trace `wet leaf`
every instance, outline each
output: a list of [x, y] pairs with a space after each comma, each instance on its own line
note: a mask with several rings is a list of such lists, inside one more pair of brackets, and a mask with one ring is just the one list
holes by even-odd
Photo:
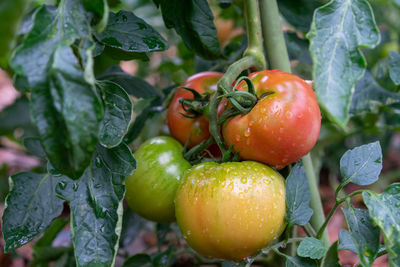
[[321, 267], [339, 267], [341, 266], [339, 262], [338, 251], [338, 243], [336, 242], [334, 242], [330, 247], [323, 258], [321, 263]]
[[310, 49], [314, 64], [313, 69], [314, 86], [318, 100], [322, 108], [331, 120], [344, 129], [349, 118], [349, 113], [351, 100], [354, 88], [358, 80], [363, 76], [366, 66], [366, 62], [364, 57], [360, 50], [360, 47], [366, 47], [373, 48], [380, 42], [380, 34], [375, 22], [371, 8], [367, 0], [332, 0], [327, 4], [319, 8], [315, 11], [313, 20], [310, 31], [306, 36], [310, 41]]
[[389, 52], [389, 71], [390, 77], [392, 80], [396, 85], [400, 85], [400, 54], [397, 52], [393, 50]]
[[326, 251], [326, 249], [322, 241], [318, 239], [311, 237], [306, 237], [300, 244], [297, 249], [297, 253], [299, 256], [314, 259], [321, 259], [324, 255]]

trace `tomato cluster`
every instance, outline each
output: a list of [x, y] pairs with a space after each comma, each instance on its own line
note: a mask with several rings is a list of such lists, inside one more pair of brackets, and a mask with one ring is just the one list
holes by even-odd
[[[227, 119], [222, 128], [222, 133], [225, 143], [239, 153], [243, 162], [227, 162], [223, 163], [205, 162], [193, 166], [184, 158], [182, 145], [186, 143], [190, 148], [210, 138], [209, 123], [206, 107], [204, 113], [191, 118], [182, 104], [182, 99], [193, 99], [194, 93], [182, 87], [190, 88], [201, 94], [213, 94], [216, 90], [218, 80], [222, 77], [221, 73], [211, 72], [201, 73], [192, 77], [178, 89], [168, 109], [168, 124], [172, 137], [156, 137], [145, 142], [134, 154], [137, 161], [137, 169], [126, 181], [127, 189], [126, 198], [130, 207], [141, 216], [157, 222], [170, 222], [176, 219], [185, 239], [192, 248], [206, 256], [237, 261], [256, 254], [261, 249], [280, 236], [285, 227], [285, 183], [283, 177], [275, 170], [267, 165], [279, 168], [296, 161], [309, 152], [316, 142], [320, 130], [321, 116], [317, 102], [311, 87], [297, 76], [279, 71], [262, 71], [248, 75], [254, 87], [257, 102], [250, 112]], [[242, 81], [236, 89], [247, 92], [247, 84]], [[226, 104], [225, 109], [233, 108]]]

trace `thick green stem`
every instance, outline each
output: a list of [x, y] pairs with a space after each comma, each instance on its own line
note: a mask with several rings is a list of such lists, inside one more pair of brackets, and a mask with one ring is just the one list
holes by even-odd
[[[279, 69], [286, 72], [291, 72], [290, 63], [284, 38], [277, 4], [276, 0], [260, 0], [260, 6], [262, 21], [262, 26], [265, 49], [266, 49], [268, 61], [272, 69]], [[311, 199], [311, 207], [314, 212], [311, 220], [311, 224], [315, 229], [319, 229], [324, 224], [325, 218], [322, 206], [321, 198], [318, 190], [318, 186], [310, 155], [309, 154], [303, 157], [303, 162], [310, 187]], [[330, 245], [329, 237], [326, 230], [322, 233], [322, 239], [326, 246]]]
[[244, 53], [244, 56], [252, 56], [256, 59], [257, 63], [257, 67], [260, 69], [265, 69], [266, 67], [265, 57], [264, 56], [262, 42], [262, 36], [260, 16], [259, 8], [257, 4], [257, 1], [253, 0], [246, 0], [244, 5], [247, 28], [248, 43], [248, 47]]
[[[310, 154], [308, 154], [302, 158], [303, 163], [308, 180], [310, 189], [311, 197], [310, 205], [313, 210], [314, 211], [310, 221], [312, 226], [316, 229], [320, 229], [323, 225], [325, 221], [325, 218], [321, 200], [319, 189], [312, 162]], [[330, 243], [329, 237], [326, 229], [324, 229], [320, 237], [326, 246], [329, 247]]]
[[262, 29], [265, 49], [267, 52], [267, 58], [270, 65], [272, 69], [278, 69], [287, 72], [291, 72], [290, 63], [286, 47], [283, 33], [277, 4], [277, 0], [259, 0], [260, 5]]

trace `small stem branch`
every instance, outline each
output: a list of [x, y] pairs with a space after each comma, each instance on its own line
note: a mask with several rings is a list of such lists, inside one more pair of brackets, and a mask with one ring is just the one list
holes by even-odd
[[249, 43], [248, 47], [244, 53], [244, 56], [252, 56], [256, 59], [257, 63], [257, 67], [260, 69], [266, 69], [266, 63], [263, 51], [262, 40], [262, 36], [260, 15], [259, 8], [257, 4], [257, 1], [253, 0], [245, 0], [244, 2], [245, 16], [247, 28], [248, 43]]
[[276, 250], [282, 247], [285, 247], [287, 244], [300, 242], [305, 238], [300, 237], [298, 238], [291, 238], [286, 241], [282, 241], [277, 243], [274, 245], [262, 250], [262, 253], [266, 254], [270, 252], [268, 251], [275, 250]]
[[313, 237], [315, 237], [317, 234], [315, 230], [311, 225], [312, 224], [308, 223], [302, 227], [304, 228], [304, 229], [308, 236]]
[[257, 65], [257, 60], [252, 56], [246, 56], [237, 61], [231, 65], [229, 67], [224, 75], [218, 83], [218, 89], [216, 93], [212, 97], [210, 102], [209, 111], [209, 122], [210, 120], [209, 129], [210, 133], [219, 147], [223, 155], [227, 151], [221, 136], [219, 127], [218, 122], [218, 106], [221, 100], [220, 96], [223, 94], [226, 94], [232, 91], [231, 86], [236, 79], [242, 71]]
[[322, 235], [324, 230], [325, 230], [328, 223], [338, 207], [344, 202], [348, 199], [350, 199], [354, 196], [360, 194], [366, 190], [357, 190], [348, 195], [343, 198], [339, 199], [335, 199], [335, 201], [336, 201], [334, 206], [331, 210], [326, 219], [319, 230], [317, 236], [318, 240]]
[[263, 37], [265, 50], [267, 51], [267, 58], [269, 63], [273, 69], [279, 69], [286, 72], [291, 72], [290, 63], [286, 47], [283, 33], [277, 4], [277, 0], [259, 0], [262, 22], [261, 20], [262, 25]]

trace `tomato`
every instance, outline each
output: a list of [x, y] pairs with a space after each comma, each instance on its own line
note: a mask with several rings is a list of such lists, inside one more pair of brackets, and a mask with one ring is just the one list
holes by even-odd
[[144, 142], [134, 154], [137, 162], [137, 169], [125, 180], [126, 184], [126, 195], [125, 197], [130, 208], [141, 216], [147, 219], [158, 222], [170, 222], [175, 221], [174, 199], [176, 191], [184, 172], [191, 167], [190, 163], [183, 158], [182, 151], [183, 147], [179, 142], [170, 137], [155, 137]]
[[[189, 91], [179, 87], [168, 109], [167, 117], [169, 130], [171, 135], [184, 145], [190, 134], [190, 139], [188, 145], [189, 148], [199, 144], [210, 137], [209, 128], [209, 122], [207, 117], [203, 115], [194, 119], [185, 117], [180, 113], [187, 114], [183, 109], [179, 101], [181, 99], [193, 99], [193, 94]], [[223, 75], [222, 73], [214, 72], [201, 72], [189, 78], [182, 86], [194, 89], [201, 94], [207, 92], [215, 92], [217, 89], [217, 83]]]
[[247, 161], [243, 162], [232, 162], [219, 164], [212, 162], [201, 163], [192, 167], [185, 175], [183, 181], [176, 194], [175, 205], [177, 222], [185, 239], [192, 248], [205, 256], [238, 261], [254, 255], [261, 249], [280, 236], [285, 226], [285, 185], [283, 177], [278, 173], [266, 165], [256, 162]]
[[[240, 151], [240, 158], [247, 160], [255, 160], [279, 168], [285, 166], [298, 160], [312, 149], [316, 142], [319, 134], [321, 123], [321, 115], [317, 100], [311, 87], [303, 80], [295, 75], [277, 70], [256, 72], [249, 75], [255, 87], [258, 102], [248, 114], [236, 116], [226, 122], [223, 127], [223, 137], [228, 146], [234, 145], [234, 151]], [[238, 90], [247, 90], [247, 84], [243, 82], [238, 85]]]

